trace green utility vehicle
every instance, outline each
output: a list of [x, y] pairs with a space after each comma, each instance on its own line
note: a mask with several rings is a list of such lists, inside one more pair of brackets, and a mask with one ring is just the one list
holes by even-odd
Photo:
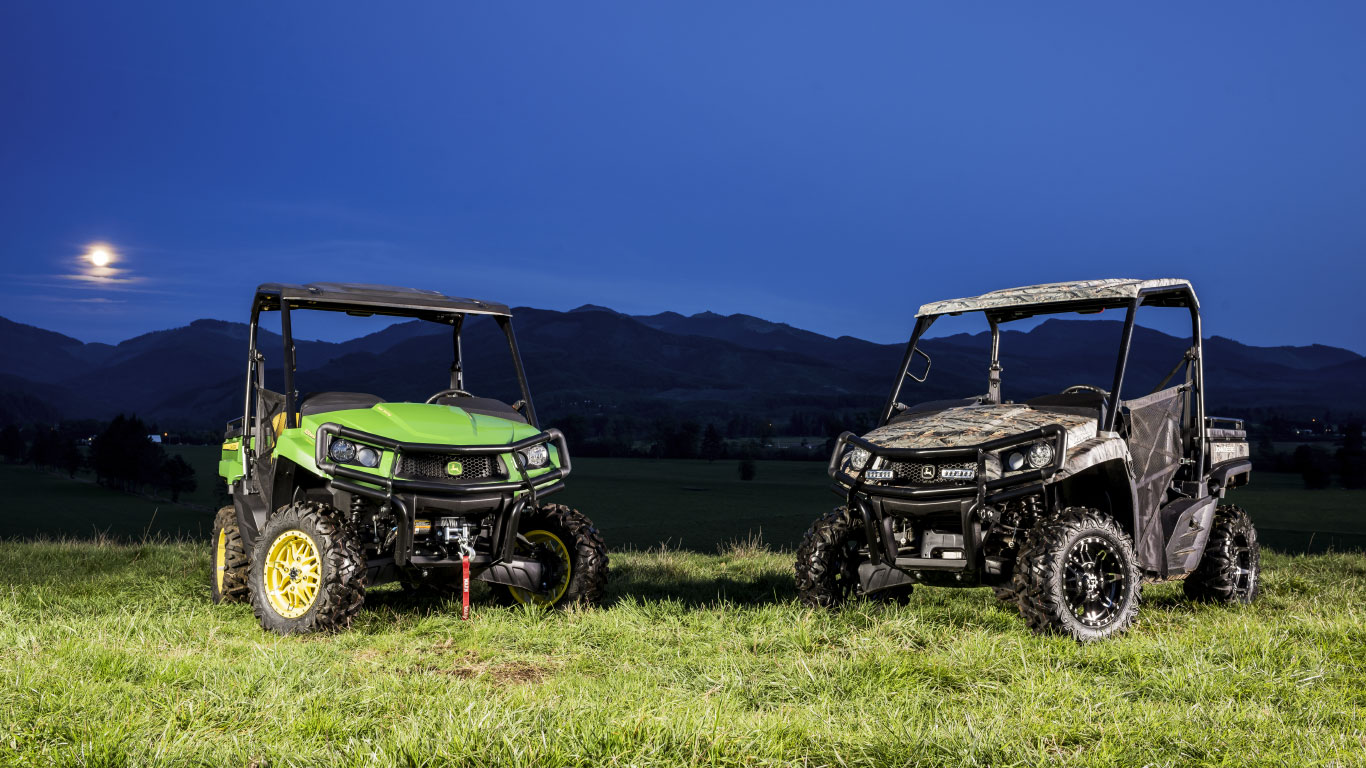
[[[229, 423], [219, 466], [234, 503], [218, 512], [213, 534], [213, 597], [216, 603], [249, 600], [263, 628], [283, 634], [339, 630], [348, 627], [362, 606], [367, 588], [395, 579], [410, 588], [447, 595], [463, 594], [467, 613], [470, 575], [491, 585], [497, 600], [557, 607], [602, 600], [609, 564], [603, 540], [588, 517], [544, 498], [563, 488], [572, 467], [564, 435], [538, 424], [506, 305], [447, 296], [431, 291], [368, 285], [323, 283], [300, 285], [268, 283], [257, 288], [251, 308], [243, 416]], [[296, 389], [296, 351], [290, 318], [300, 310], [410, 318], [449, 326], [453, 353], [448, 385], [421, 402], [388, 402], [379, 396], [357, 392], [318, 392], [301, 397]], [[461, 356], [463, 326], [470, 315], [491, 318], [506, 339], [521, 397], [512, 404], [466, 391]], [[267, 389], [266, 357], [258, 347], [260, 316], [280, 312], [282, 393]]]
[[[1250, 603], [1258, 594], [1261, 550], [1248, 513], [1223, 501], [1228, 491], [1248, 482], [1252, 468], [1242, 421], [1207, 417], [1199, 303], [1188, 281], [1108, 279], [1030, 286], [923, 305], [878, 427], [862, 437], [847, 432], [839, 437], [828, 467], [836, 491], [847, 502], [811, 526], [797, 555], [796, 582], [805, 604], [833, 608], [852, 595], [903, 596], [916, 584], [994, 587], [997, 596], [1015, 606], [1032, 629], [1090, 641], [1122, 633], [1136, 617], [1142, 582], [1182, 579], [1189, 598], [1222, 603]], [[1003, 399], [1000, 324], [1034, 317], [1109, 310], [1125, 312], [1112, 378], [1093, 364], [1094, 352], [1080, 343], [1033, 365], [1021, 379], [1055, 374], [1064, 365], [1083, 381], [1058, 393], [1034, 392], [1020, 402]], [[919, 345], [930, 325], [945, 316], [984, 313], [990, 332], [985, 395], [904, 405], [900, 395], [907, 379], [925, 382], [931, 359]], [[1191, 324], [1190, 342], [1161, 370], [1129, 370], [1135, 318], [1141, 306], [1184, 309]]]

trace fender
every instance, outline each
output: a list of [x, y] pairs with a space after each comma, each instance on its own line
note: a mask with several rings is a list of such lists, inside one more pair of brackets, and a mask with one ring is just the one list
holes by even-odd
[[1102, 432], [1097, 435], [1073, 445], [1069, 439], [1069, 453], [1062, 467], [1054, 476], [1054, 482], [1060, 481], [1109, 461], [1121, 461], [1126, 466], [1132, 464], [1128, 446], [1117, 434]]
[[1248, 484], [1252, 467], [1251, 460], [1244, 458], [1239, 458], [1222, 462], [1215, 465], [1210, 473], [1208, 482], [1211, 493], [1217, 493], [1222, 498], [1226, 489]]

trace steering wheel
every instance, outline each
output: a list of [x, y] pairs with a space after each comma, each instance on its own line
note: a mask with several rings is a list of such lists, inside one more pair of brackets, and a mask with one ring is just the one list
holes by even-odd
[[433, 404], [439, 399], [446, 396], [469, 397], [474, 397], [471, 393], [461, 389], [452, 388], [443, 390], [429, 397], [425, 402], [427, 404]]
[[1110, 393], [1103, 389], [1095, 386], [1087, 385], [1073, 385], [1065, 389], [1061, 394], [1071, 394], [1075, 392], [1093, 392], [1101, 395], [1105, 397], [1109, 397]]

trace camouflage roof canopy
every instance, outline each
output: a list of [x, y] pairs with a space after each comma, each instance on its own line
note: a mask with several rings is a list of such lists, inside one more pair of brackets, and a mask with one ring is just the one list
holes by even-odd
[[1145, 280], [1131, 279], [1100, 279], [1046, 284], [994, 291], [979, 296], [927, 303], [920, 307], [916, 317], [924, 317], [955, 313], [1055, 304], [1093, 301], [1123, 303], [1130, 301], [1144, 292], [1165, 288], [1190, 288], [1190, 283], [1183, 279], [1166, 278]]

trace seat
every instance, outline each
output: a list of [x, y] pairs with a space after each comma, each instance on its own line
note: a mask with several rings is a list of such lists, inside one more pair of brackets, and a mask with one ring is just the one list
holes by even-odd
[[348, 392], [322, 392], [309, 395], [303, 400], [299, 407], [300, 416], [306, 416], [342, 410], [367, 409], [384, 402], [383, 398], [371, 394]]
[[1097, 392], [1083, 391], [1064, 394], [1050, 394], [1026, 400], [1024, 404], [1031, 407], [1098, 418], [1099, 425], [1104, 423], [1109, 398]]

